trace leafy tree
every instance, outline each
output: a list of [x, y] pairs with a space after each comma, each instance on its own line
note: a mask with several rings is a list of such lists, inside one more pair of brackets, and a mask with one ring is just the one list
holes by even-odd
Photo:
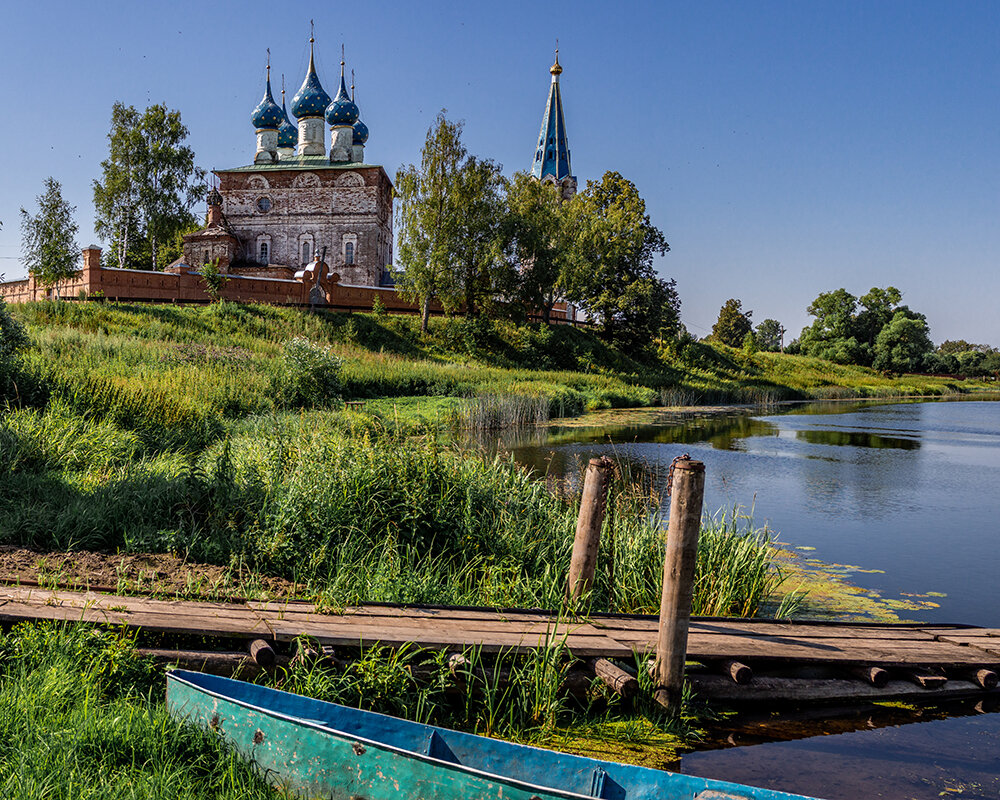
[[506, 183], [500, 165], [490, 160], [468, 156], [461, 164], [457, 172], [452, 203], [454, 211], [454, 232], [451, 263], [454, 284], [462, 290], [466, 315], [475, 317], [480, 310], [492, 311], [499, 300], [513, 294], [516, 278], [511, 260], [508, 256], [509, 227], [506, 223]]
[[24, 263], [39, 282], [48, 287], [55, 287], [55, 293], [58, 298], [58, 282], [71, 278], [77, 274], [80, 249], [76, 241], [78, 226], [73, 217], [76, 209], [62, 198], [60, 183], [50, 177], [44, 181], [45, 190], [37, 199], [38, 213], [33, 215], [21, 207], [22, 251]]
[[201, 269], [201, 279], [206, 291], [212, 302], [218, 301], [222, 289], [229, 280], [228, 276], [219, 269], [219, 259], [216, 258], [203, 265]]
[[874, 350], [874, 365], [877, 370], [897, 372], [912, 372], [921, 369], [925, 356], [933, 350], [933, 345], [929, 337], [929, 331], [925, 316], [899, 309], [877, 335]]
[[571, 205], [573, 200], [563, 200], [561, 188], [551, 182], [538, 180], [526, 172], [515, 173], [508, 190], [509, 223], [515, 258], [520, 269], [519, 297], [528, 308], [541, 310], [544, 323], [550, 323], [552, 309], [565, 289], [575, 252], [575, 233]]
[[747, 332], [742, 341], [742, 348], [745, 353], [749, 355], [753, 355], [759, 351], [759, 347], [755, 335], [752, 330]]
[[178, 233], [190, 228], [195, 221], [191, 209], [204, 192], [204, 171], [194, 165], [194, 151], [185, 144], [189, 131], [181, 121], [180, 113], [161, 104], [149, 106], [142, 114], [132, 106], [116, 103], [113, 107], [109, 135], [109, 157], [101, 163], [102, 177], [93, 184], [96, 215], [95, 230], [105, 241], [109, 241], [120, 267], [146, 266], [158, 270], [165, 255], [162, 250], [174, 242]]
[[628, 346], [651, 344], [655, 337], [673, 334], [678, 327], [680, 303], [675, 283], [658, 278], [653, 265], [654, 255], [668, 253], [669, 247], [661, 231], [652, 225], [643, 200], [633, 183], [616, 172], [607, 172], [600, 181], [588, 181], [587, 186], [570, 204], [574, 230], [576, 255], [567, 272], [565, 290], [567, 299], [578, 303], [600, 323], [602, 336]]
[[755, 336], [758, 345], [762, 350], [774, 352], [781, 349], [782, 338], [785, 331], [783, 327], [779, 321], [770, 318], [764, 320], [756, 327]]
[[395, 188], [397, 224], [399, 235], [398, 262], [402, 269], [396, 284], [402, 296], [420, 303], [422, 308], [421, 330], [426, 333], [432, 300], [438, 299], [448, 312], [459, 308], [462, 296], [451, 279], [452, 256], [459, 230], [459, 218], [456, 202], [459, 173], [468, 153], [461, 141], [462, 123], [449, 121], [442, 110], [428, 131], [422, 151], [420, 166], [410, 165], [397, 171]]
[[853, 334], [858, 341], [874, 348], [877, 336], [892, 319], [902, 298], [901, 292], [894, 287], [890, 286], [885, 289], [874, 287], [858, 300], [862, 309], [857, 315], [853, 323]]
[[722, 343], [732, 347], [738, 347], [742, 346], [744, 339], [752, 330], [752, 325], [751, 321], [752, 311], [743, 312], [741, 301], [732, 297], [724, 303], [720, 310], [718, 318], [712, 329], [711, 338]]

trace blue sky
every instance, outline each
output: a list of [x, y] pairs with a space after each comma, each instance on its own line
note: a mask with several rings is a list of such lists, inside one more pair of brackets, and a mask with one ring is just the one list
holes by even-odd
[[951, 337], [1000, 344], [1000, 3], [992, 2], [839, 2], [460, 3], [151, 3], [22, 3], [4, 16], [0, 45], [8, 124], [0, 128], [0, 273], [21, 276], [18, 207], [32, 207], [46, 176], [54, 175], [78, 210], [81, 245], [94, 241], [91, 184], [105, 155], [110, 106], [118, 100], [141, 107], [158, 101], [180, 110], [201, 166], [223, 168], [251, 162], [255, 136], [248, 117], [263, 92], [265, 48], [271, 47], [276, 89], [284, 71], [290, 98], [302, 80], [308, 57], [309, 19], [315, 18], [319, 75], [328, 91], [335, 93], [341, 41], [357, 78], [357, 100], [371, 132], [365, 160], [384, 165], [391, 177], [399, 165], [417, 160], [425, 131], [439, 108], [464, 121], [470, 151], [500, 161], [508, 173], [529, 168], [547, 91], [554, 40], [559, 37], [564, 101], [574, 171], [582, 183], [615, 169], [635, 182], [673, 250], [657, 264], [662, 275], [677, 278], [684, 322], [698, 335], [707, 334], [724, 300], [737, 296], [758, 320], [776, 317], [795, 335], [808, 320], [805, 308], [820, 291], [843, 287], [859, 295], [874, 285], [896, 285], [912, 307], [927, 314], [935, 342]]

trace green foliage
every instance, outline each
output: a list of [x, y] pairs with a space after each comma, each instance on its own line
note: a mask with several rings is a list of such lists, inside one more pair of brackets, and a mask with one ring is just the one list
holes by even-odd
[[28, 336], [23, 325], [12, 317], [4, 301], [0, 297], [0, 402], [15, 393], [17, 376], [19, 372], [21, 355], [29, 343]]
[[395, 283], [402, 295], [422, 305], [422, 329], [426, 330], [432, 300], [439, 300], [447, 311], [458, 309], [463, 293], [450, 279], [453, 262], [451, 258], [459, 236], [457, 187], [462, 166], [468, 154], [461, 141], [462, 123], [449, 121], [442, 110], [428, 131], [421, 155], [421, 166], [410, 165], [397, 171], [395, 185], [396, 227], [399, 239], [397, 255], [398, 265], [403, 268]]
[[334, 354], [330, 346], [315, 343], [303, 337], [295, 337], [285, 344], [284, 351], [284, 370], [281, 383], [281, 389], [286, 405], [323, 406], [339, 401], [342, 387], [340, 377], [343, 360]]
[[528, 173], [518, 172], [514, 176], [507, 193], [510, 227], [515, 259], [520, 267], [518, 296], [528, 309], [541, 311], [544, 322], [549, 323], [552, 308], [568, 285], [570, 269], [575, 255], [574, 215], [570, 212], [574, 201], [564, 201], [560, 187], [551, 182], [537, 180]]
[[219, 269], [219, 259], [217, 258], [204, 264], [201, 268], [201, 280], [212, 302], [218, 301], [222, 289], [229, 280], [228, 276]]
[[807, 310], [816, 318], [811, 325], [803, 330], [796, 348], [798, 352], [843, 364], [873, 365], [883, 371], [919, 371], [927, 365], [942, 366], [928, 359], [933, 349], [929, 338], [925, 317], [900, 304], [902, 292], [891, 286], [884, 289], [874, 287], [859, 299], [843, 289], [820, 294]]
[[185, 144], [189, 132], [181, 121], [180, 113], [160, 104], [150, 106], [140, 113], [135, 107], [116, 102], [112, 109], [108, 158], [101, 163], [102, 177], [94, 181], [95, 229], [104, 241], [110, 242], [118, 268], [161, 269], [177, 251], [177, 236], [194, 227], [193, 205], [204, 192], [204, 171], [194, 165], [194, 151]]
[[634, 184], [615, 172], [607, 172], [600, 182], [588, 181], [587, 188], [571, 201], [570, 212], [576, 236], [576, 252], [565, 286], [566, 297], [579, 304], [600, 323], [603, 338], [630, 347], [648, 347], [658, 337], [675, 335], [679, 321], [680, 302], [674, 280], [666, 281], [657, 277], [653, 264], [654, 256], [668, 253], [669, 247], [661, 231], [652, 224], [643, 201]]
[[34, 216], [21, 207], [22, 251], [24, 264], [40, 283], [49, 287], [55, 287], [58, 298], [58, 284], [77, 275], [80, 250], [75, 238], [79, 227], [73, 218], [76, 208], [68, 204], [62, 196], [60, 183], [49, 177], [44, 182], [45, 191], [37, 198], [38, 212]]
[[742, 349], [745, 354], [752, 355], [759, 351], [759, 349], [755, 335], [752, 331], [748, 331], [744, 337], [742, 343]]
[[389, 315], [380, 297], [376, 294], [373, 301], [372, 310], [373, 315], [378, 319], [383, 320]]
[[745, 337], [752, 332], [751, 311], [743, 312], [741, 300], [731, 298], [724, 303], [720, 310], [718, 318], [713, 327], [711, 335], [712, 339], [732, 347], [739, 347], [743, 345]]
[[876, 369], [891, 372], [914, 372], [921, 369], [925, 357], [933, 348], [925, 319], [922, 315], [914, 316], [903, 310], [897, 310], [889, 322], [882, 327], [876, 338], [874, 349], [874, 365]]
[[58, 800], [118, 800], [123, 797], [170, 800], [274, 798], [274, 793], [257, 770], [214, 733], [187, 726], [169, 716], [161, 700], [163, 675], [135, 653], [132, 640], [115, 633], [84, 626], [71, 628], [42, 624], [20, 626], [0, 638], [2, 673], [0, 677], [0, 782], [6, 796]]
[[755, 336], [758, 345], [760, 349], [771, 352], [777, 352], [781, 348], [782, 338], [785, 331], [783, 327], [779, 321], [772, 319], [765, 319], [756, 327]]

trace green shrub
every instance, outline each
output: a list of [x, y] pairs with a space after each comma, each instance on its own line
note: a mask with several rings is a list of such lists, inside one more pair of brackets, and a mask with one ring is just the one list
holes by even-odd
[[314, 343], [303, 337], [295, 337], [285, 345], [283, 357], [282, 391], [286, 406], [316, 406], [327, 405], [340, 399], [341, 389], [340, 373], [343, 365], [343, 359], [334, 354], [330, 346]]

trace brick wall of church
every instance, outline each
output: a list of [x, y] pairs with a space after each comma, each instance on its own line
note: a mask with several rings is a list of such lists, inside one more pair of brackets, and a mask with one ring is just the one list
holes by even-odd
[[[266, 244], [266, 262], [297, 267], [307, 262], [304, 245], [308, 245], [308, 260], [326, 251], [326, 263], [348, 283], [378, 286], [384, 267], [392, 262], [392, 203], [391, 184], [381, 167], [354, 166], [350, 168], [253, 172], [221, 172], [219, 190], [223, 198], [223, 214], [243, 244], [245, 260], [260, 262], [264, 260], [261, 245]], [[353, 264], [348, 264], [347, 243], [353, 247]]]

